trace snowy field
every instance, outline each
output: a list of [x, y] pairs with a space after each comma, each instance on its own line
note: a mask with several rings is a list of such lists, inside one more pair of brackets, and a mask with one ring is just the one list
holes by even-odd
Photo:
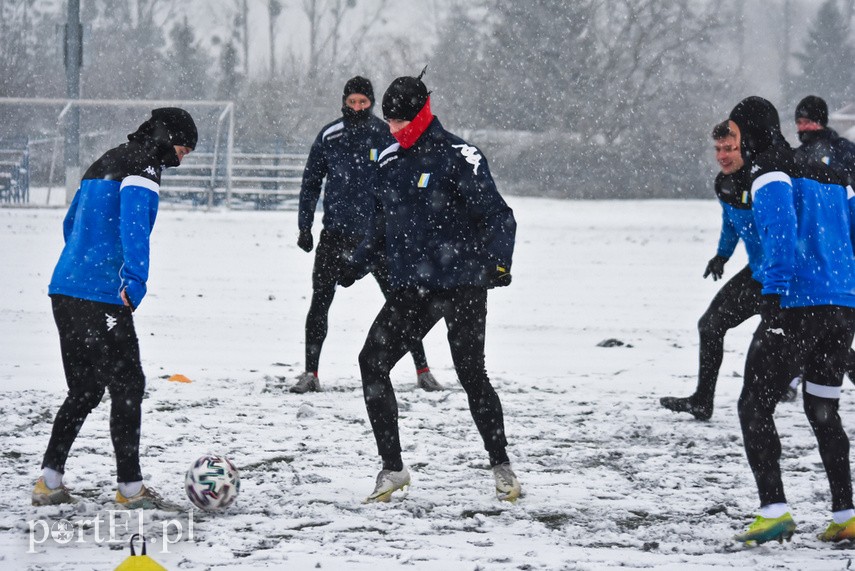
[[[510, 454], [525, 494], [515, 505], [497, 502], [485, 454], [453, 371], [442, 323], [426, 337], [427, 356], [438, 379], [452, 390], [428, 394], [416, 389], [412, 363], [407, 356], [392, 373], [400, 404], [404, 459], [413, 474], [411, 490], [385, 505], [362, 505], [380, 465], [362, 399], [356, 356], [382, 299], [372, 279], [339, 291], [330, 316], [331, 330], [320, 361], [324, 393], [299, 396], [286, 391], [303, 366], [303, 325], [309, 301], [312, 256], [296, 248], [296, 212], [161, 211], [153, 234], [150, 291], [135, 316], [148, 383], [142, 438], [143, 476], [164, 496], [189, 508], [177, 518], [160, 512], [142, 514], [142, 526], [152, 541], [148, 553], [168, 569], [284, 569], [429, 570], [766, 569], [849, 570], [852, 546], [827, 546], [814, 538], [830, 519], [827, 485], [812, 434], [798, 404], [781, 405], [776, 416], [783, 443], [785, 482], [799, 531], [790, 544], [743, 548], [728, 539], [751, 523], [757, 505], [756, 492], [742, 448], [736, 410], [745, 353], [756, 318], [729, 334], [713, 420], [705, 423], [661, 409], [660, 395], [686, 396], [694, 389], [698, 343], [695, 323], [720, 285], [700, 276], [715, 250], [721, 213], [715, 201], [572, 202], [510, 198], [519, 226], [511, 287], [490, 292], [486, 366], [503, 401]], [[0, 569], [111, 570], [127, 555], [126, 541], [141, 523], [119, 518], [112, 538], [91, 522], [115, 520], [115, 480], [106, 401], [88, 418], [67, 465], [66, 483], [84, 500], [76, 506], [33, 508], [29, 498], [55, 413], [65, 394], [59, 349], [46, 288], [61, 245], [62, 209], [0, 209], [0, 419]], [[182, 479], [192, 460], [207, 452], [227, 454], [241, 469], [242, 493], [230, 511], [214, 516], [190, 511]], [[847, 381], [842, 402], [844, 421], [855, 436], [855, 404]], [[73, 527], [70, 542], [44, 533], [63, 519]], [[732, 277], [746, 262], [741, 247], [724, 276]], [[176, 372], [191, 378], [190, 385], [167, 381]], [[605, 339], [618, 339], [624, 346], [598, 347]]]

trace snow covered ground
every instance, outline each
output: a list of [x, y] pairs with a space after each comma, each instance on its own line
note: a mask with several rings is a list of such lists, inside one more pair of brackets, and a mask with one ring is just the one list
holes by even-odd
[[[503, 402], [510, 454], [526, 495], [513, 506], [496, 501], [487, 461], [454, 374], [441, 323], [425, 339], [434, 374], [451, 390], [428, 394], [415, 389], [412, 363], [407, 356], [392, 373], [400, 404], [404, 457], [414, 477], [409, 492], [386, 505], [362, 505], [380, 467], [362, 399], [356, 359], [369, 324], [382, 303], [378, 288], [370, 278], [337, 293], [319, 374], [326, 392], [299, 397], [286, 391], [303, 366], [303, 324], [308, 306], [312, 258], [296, 248], [296, 212], [161, 211], [153, 235], [150, 292], [135, 316], [148, 383], [142, 441], [144, 477], [167, 498], [191, 507], [183, 492], [183, 475], [193, 459], [207, 452], [227, 454], [241, 469], [242, 489], [235, 507], [220, 515], [145, 513], [142, 524], [151, 541], [148, 553], [169, 569], [428, 569], [768, 569], [842, 570], [851, 567], [852, 549], [821, 544], [814, 536], [829, 521], [827, 485], [813, 438], [799, 404], [782, 405], [776, 415], [784, 446], [785, 485], [800, 530], [791, 544], [738, 548], [727, 539], [750, 523], [758, 500], [743, 452], [735, 409], [745, 354], [755, 319], [729, 334], [713, 420], [702, 423], [660, 408], [659, 396], [690, 394], [695, 382], [698, 319], [720, 284], [700, 278], [707, 260], [715, 253], [720, 211], [714, 201], [571, 202], [510, 197], [519, 225], [512, 286], [489, 294], [487, 366]], [[89, 416], [67, 464], [66, 483], [84, 499], [76, 506], [33, 508], [28, 503], [54, 415], [64, 396], [64, 381], [46, 287], [61, 246], [62, 209], [0, 209], [0, 474], [0, 569], [111, 570], [125, 557], [127, 541], [140, 522], [117, 516], [111, 501], [115, 488], [106, 401]], [[845, 422], [854, 430], [852, 387], [847, 381], [841, 406]], [[71, 526], [72, 539], [64, 544], [44, 531], [64, 520]], [[746, 263], [741, 251], [725, 268], [729, 278]], [[176, 372], [191, 378], [190, 385], [167, 381]], [[619, 339], [624, 346], [597, 347], [605, 339]], [[105, 526], [111, 516], [116, 524], [111, 542]], [[164, 547], [163, 529], [177, 543]]]

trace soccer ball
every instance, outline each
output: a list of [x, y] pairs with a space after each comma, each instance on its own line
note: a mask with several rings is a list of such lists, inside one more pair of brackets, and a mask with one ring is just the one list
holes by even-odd
[[194, 462], [186, 474], [185, 481], [185, 487], [186, 493], [191, 502], [198, 508], [209, 511], [225, 509], [233, 503], [239, 493], [240, 483], [238, 470], [232, 462], [224, 456], [210, 456], [203, 456]]

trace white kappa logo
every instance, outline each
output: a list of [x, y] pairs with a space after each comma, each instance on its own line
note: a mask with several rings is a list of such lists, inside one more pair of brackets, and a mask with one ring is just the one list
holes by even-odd
[[106, 320], [107, 331], [110, 331], [115, 327], [117, 323], [117, 319], [113, 316], [109, 314], [105, 314]]
[[156, 172], [154, 168], [152, 166], [148, 166], [143, 172], [148, 174], [152, 176], [156, 176]]
[[466, 159], [468, 163], [473, 165], [473, 172], [477, 175], [482, 157], [477, 148], [466, 144], [461, 144], [459, 145], [452, 145], [453, 148], [459, 148], [461, 153]]
[[760, 166], [755, 164], [756, 165], [753, 165], [750, 172], [753, 174], [759, 171], [761, 167]]
[[773, 328], [767, 329], [767, 332], [779, 335], [786, 337], [786, 333], [783, 329], [779, 327], [780, 328]]

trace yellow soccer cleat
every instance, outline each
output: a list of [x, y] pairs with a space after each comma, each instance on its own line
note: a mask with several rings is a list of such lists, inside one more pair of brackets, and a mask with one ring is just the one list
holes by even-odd
[[818, 535], [818, 539], [821, 541], [830, 542], [836, 542], [850, 540], [855, 540], [855, 517], [854, 517], [841, 524], [834, 523], [833, 520], [829, 525], [824, 532]]
[[181, 507], [163, 498], [154, 490], [143, 485], [140, 491], [136, 494], [130, 497], [125, 497], [121, 492], [117, 490], [116, 495], [116, 503], [124, 509], [132, 510], [135, 509], [154, 509], [177, 512], [181, 511]]
[[44, 506], [76, 503], [77, 500], [72, 496], [67, 488], [61, 485], [59, 488], [52, 489], [47, 487], [43, 477], [39, 477], [34, 487], [32, 494], [32, 506]]
[[757, 516], [754, 521], [744, 533], [734, 536], [734, 540], [745, 543], [752, 543], [761, 544], [770, 541], [776, 540], [780, 543], [786, 540], [789, 541], [796, 530], [796, 525], [790, 513], [788, 512], [777, 518], [766, 518], [762, 516]]

